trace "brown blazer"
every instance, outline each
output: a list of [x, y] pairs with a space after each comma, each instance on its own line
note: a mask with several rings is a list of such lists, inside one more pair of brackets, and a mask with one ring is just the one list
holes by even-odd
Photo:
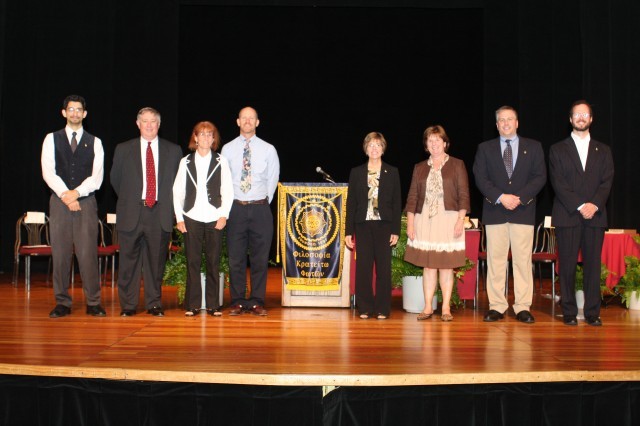
[[[450, 156], [447, 162], [442, 169], [444, 200], [445, 210], [452, 211], [456, 211], [464, 209], [468, 212], [470, 211], [470, 203], [468, 177], [466, 169], [463, 161], [454, 157]], [[422, 208], [425, 202], [427, 178], [431, 168], [428, 164], [428, 159], [415, 165], [405, 208], [405, 212], [417, 214], [422, 212]]]

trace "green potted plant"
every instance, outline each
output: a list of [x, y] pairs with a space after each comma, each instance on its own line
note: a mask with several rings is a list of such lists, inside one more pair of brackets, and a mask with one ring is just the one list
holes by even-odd
[[[392, 288], [402, 288], [403, 302], [403, 307], [407, 312], [414, 313], [423, 312], [424, 296], [422, 281], [423, 269], [404, 260], [407, 242], [407, 218], [404, 214], [401, 219], [401, 231], [397, 244], [392, 250], [392, 261], [391, 265], [392, 275]], [[451, 300], [451, 304], [456, 307], [462, 306], [463, 302], [460, 298], [457, 289], [457, 282], [463, 278], [465, 272], [473, 268], [474, 263], [467, 258], [465, 265], [454, 270], [454, 285]], [[438, 302], [442, 302], [442, 297], [441, 290], [438, 288], [436, 292], [437, 297], [434, 297], [434, 311]]]
[[[582, 265], [578, 264], [576, 266], [575, 286], [576, 298], [576, 302], [579, 309], [584, 309], [584, 273]], [[613, 292], [607, 287], [606, 283], [608, 276], [613, 273], [608, 270], [607, 266], [603, 263], [601, 263], [600, 280], [600, 284], [601, 296], [609, 295]]]
[[[184, 253], [184, 235], [176, 229], [173, 234], [176, 235], [174, 243], [177, 249], [165, 265], [165, 271], [163, 277], [163, 285], [170, 286], [177, 286], [177, 291], [178, 303], [182, 304], [184, 300], [186, 287], [187, 271], [186, 257]], [[222, 246], [219, 271], [224, 277], [221, 281], [223, 288], [228, 286], [229, 274], [229, 264], [227, 247], [226, 242], [226, 230], [223, 231]], [[206, 273], [205, 257], [203, 252], [201, 266], [201, 273]]]
[[625, 273], [621, 278], [616, 288], [618, 290], [623, 302], [628, 309], [640, 310], [640, 301], [638, 297], [640, 293], [640, 260], [634, 256], [625, 256], [625, 264], [626, 268]]

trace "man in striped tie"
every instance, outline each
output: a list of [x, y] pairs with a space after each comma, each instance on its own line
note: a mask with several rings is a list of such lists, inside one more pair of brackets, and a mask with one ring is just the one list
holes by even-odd
[[540, 142], [517, 135], [518, 117], [516, 110], [509, 106], [502, 106], [496, 112], [496, 126], [500, 137], [479, 144], [473, 167], [476, 185], [483, 195], [483, 210], [482, 219], [486, 234], [487, 244], [487, 263], [488, 267], [487, 288], [490, 308], [484, 318], [484, 322], [494, 322], [502, 319], [509, 306], [505, 293], [509, 253], [511, 252], [514, 280], [514, 300], [513, 309], [518, 321], [531, 325], [535, 320], [530, 311], [533, 292], [532, 259], [531, 260], [536, 209], [536, 197], [546, 182], [546, 168], [543, 150]]

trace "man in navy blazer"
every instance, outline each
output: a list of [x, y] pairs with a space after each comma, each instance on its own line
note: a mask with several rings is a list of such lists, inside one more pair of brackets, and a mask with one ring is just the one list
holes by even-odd
[[608, 146], [591, 138], [589, 129], [593, 119], [592, 106], [582, 99], [573, 103], [569, 118], [573, 130], [570, 137], [553, 145], [550, 151], [550, 179], [555, 192], [552, 213], [552, 221], [557, 236], [560, 271], [559, 275], [562, 294], [561, 304], [564, 324], [572, 326], [577, 325], [577, 316], [578, 310], [575, 298], [575, 280], [576, 266], [579, 250], [582, 250], [585, 301], [584, 310], [585, 321], [591, 326], [602, 326], [599, 316], [601, 303], [600, 290], [600, 277], [601, 253], [607, 221], [606, 204], [613, 181], [614, 167], [611, 151]]
[[[139, 300], [140, 286], [140, 273], [143, 269], [144, 283], [145, 308], [149, 314], [163, 317], [164, 313], [161, 302], [161, 286], [170, 237], [173, 226], [173, 206], [172, 189], [182, 152], [179, 146], [158, 137], [161, 118], [160, 113], [153, 108], [147, 107], [139, 110], [136, 121], [141, 136], [117, 145], [110, 175], [111, 183], [118, 197], [116, 209], [118, 233], [120, 247], [119, 260], [118, 289], [121, 308], [121, 316], [135, 316]], [[154, 170], [156, 178], [152, 178], [146, 172]]]
[[536, 208], [536, 196], [546, 183], [546, 169], [543, 150], [540, 142], [517, 135], [518, 119], [516, 110], [509, 106], [502, 106], [496, 112], [496, 124], [500, 137], [479, 144], [473, 167], [476, 184], [484, 197], [482, 220], [486, 231], [488, 274], [487, 287], [490, 309], [484, 317], [484, 321], [491, 322], [502, 319], [509, 306], [505, 294], [509, 250], [511, 250], [514, 275], [514, 291], [515, 295], [513, 307], [518, 321], [530, 324], [536, 321], [530, 312], [533, 290], [532, 259], [531, 259]]

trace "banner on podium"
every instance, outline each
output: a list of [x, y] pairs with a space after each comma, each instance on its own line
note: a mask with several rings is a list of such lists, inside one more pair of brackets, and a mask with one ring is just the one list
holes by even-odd
[[339, 291], [344, 247], [344, 223], [346, 212], [347, 184], [301, 183], [279, 183], [278, 202], [278, 240], [279, 252], [282, 258], [284, 284], [287, 290], [319, 291]]

